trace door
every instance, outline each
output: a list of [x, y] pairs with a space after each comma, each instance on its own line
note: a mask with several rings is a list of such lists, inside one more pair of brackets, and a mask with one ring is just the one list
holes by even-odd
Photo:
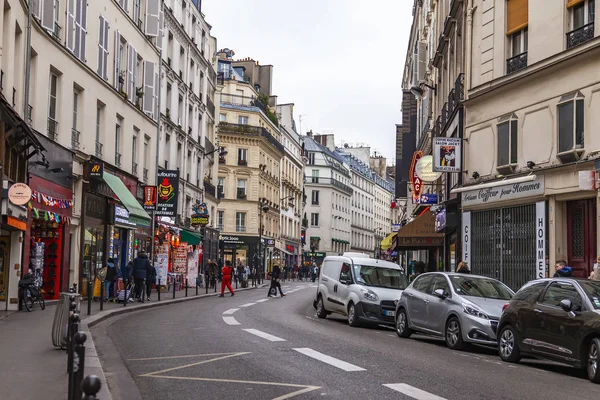
[[10, 249], [10, 236], [0, 236], [0, 301], [6, 301], [8, 292], [8, 276]]
[[596, 210], [595, 199], [589, 199], [587, 200], [582, 200], [567, 202], [567, 235], [568, 265], [572, 267], [574, 276], [582, 278], [587, 278], [592, 270], [596, 257]]
[[427, 329], [425, 325], [426, 313], [426, 304], [428, 301], [429, 296], [428, 292], [433, 278], [432, 274], [418, 276], [413, 285], [413, 290], [408, 291], [407, 296], [407, 304], [409, 315], [409, 319], [412, 325], [419, 328], [423, 328]]
[[442, 299], [434, 295], [434, 291], [441, 288], [448, 297], [451, 293], [448, 281], [445, 275], [436, 274], [433, 279], [432, 283], [430, 287], [428, 299], [429, 301], [426, 305], [426, 309], [425, 328], [429, 329], [441, 335], [445, 328], [445, 317], [448, 306], [449, 299]]

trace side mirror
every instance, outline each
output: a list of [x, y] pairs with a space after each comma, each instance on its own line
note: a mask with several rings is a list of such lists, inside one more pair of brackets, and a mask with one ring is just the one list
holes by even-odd
[[570, 312], [573, 311], [573, 305], [571, 301], [572, 300], [565, 299], [560, 301], [560, 305], [562, 309], [566, 312]]
[[434, 291], [434, 295], [439, 298], [441, 299], [445, 299], [447, 296], [445, 295], [445, 291], [442, 289], [437, 289]]

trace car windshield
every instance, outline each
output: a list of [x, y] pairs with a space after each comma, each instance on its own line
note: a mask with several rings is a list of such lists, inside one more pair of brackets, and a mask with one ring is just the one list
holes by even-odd
[[456, 293], [463, 296], [468, 296], [504, 300], [510, 300], [514, 294], [510, 289], [500, 282], [494, 279], [465, 276], [451, 276], [451, 282]]
[[357, 283], [373, 287], [377, 287], [395, 289], [405, 289], [408, 285], [408, 281], [404, 273], [400, 270], [388, 268], [362, 265], [358, 265], [354, 264], [354, 273]]
[[600, 281], [581, 281], [581, 285], [586, 294], [590, 300], [592, 304], [595, 309], [600, 309]]

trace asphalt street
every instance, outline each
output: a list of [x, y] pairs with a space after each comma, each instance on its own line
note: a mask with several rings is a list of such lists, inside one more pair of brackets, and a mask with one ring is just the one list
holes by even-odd
[[524, 360], [522, 364], [514, 365], [501, 362], [492, 349], [478, 347], [462, 353], [447, 349], [443, 341], [416, 335], [408, 339], [399, 339], [393, 330], [386, 328], [350, 328], [344, 318], [332, 316], [324, 320], [317, 319], [312, 304], [316, 289], [314, 283], [283, 283], [288, 296], [266, 299], [266, 288], [237, 293], [234, 297], [213, 297], [134, 313], [104, 322], [93, 329], [96, 345], [114, 398], [140, 399], [283, 399], [287, 398], [306, 399], [328, 398], [343, 399], [416, 399], [420, 400], [523, 399], [597, 399], [600, 387], [587, 381], [584, 373], [568, 367], [535, 360]]

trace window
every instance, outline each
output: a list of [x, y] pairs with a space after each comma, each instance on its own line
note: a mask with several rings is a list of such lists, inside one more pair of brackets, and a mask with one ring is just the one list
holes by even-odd
[[422, 275], [424, 276], [417, 277], [413, 287], [416, 290], [425, 293], [427, 293], [431, 282], [433, 278], [433, 275]]
[[309, 152], [308, 155], [308, 164], [310, 165], [314, 165], [315, 161], [315, 153], [313, 152]]
[[312, 190], [311, 194], [312, 202], [313, 205], [318, 205], [319, 203], [319, 191], [317, 190]]
[[219, 116], [219, 121], [222, 122], [227, 122], [227, 118], [226, 114], [222, 113]]
[[116, 125], [115, 132], [115, 164], [117, 167], [120, 166], [120, 160], [121, 156], [120, 152], [121, 132], [121, 126], [118, 122]]
[[246, 198], [246, 185], [247, 181], [244, 179], [238, 179], [237, 182], [237, 197], [238, 199], [242, 199]]
[[77, 58], [83, 62], [85, 61], [87, 26], [87, 2], [85, 1], [69, 0], [67, 9], [66, 40], [66, 46]]
[[430, 294], [434, 294], [435, 290], [440, 289], [442, 289], [445, 295], [450, 295], [450, 291], [448, 282], [445, 276], [441, 275], [435, 275], [433, 279], [430, 291]]
[[80, 133], [77, 128], [78, 128], [78, 121], [79, 95], [77, 91], [73, 91], [73, 100], [72, 133], [72, 149], [79, 149], [80, 139]]
[[[564, 162], [569, 162], [577, 160], [584, 147], [584, 98], [580, 92], [562, 97], [558, 105], [558, 157]], [[570, 154], [563, 154], [568, 152]]]
[[236, 212], [236, 232], [246, 232], [246, 213], [244, 212]]
[[105, 80], [108, 80], [108, 59], [109, 47], [108, 43], [109, 31], [109, 25], [108, 21], [103, 16], [99, 16], [99, 27], [98, 50], [98, 68], [97, 72], [100, 77]]
[[311, 226], [316, 227], [320, 226], [319, 225], [319, 214], [317, 213], [311, 213]]
[[238, 124], [243, 125], [247, 125], [249, 120], [248, 116], [239, 116], [238, 119]]
[[224, 211], [220, 210], [217, 213], [217, 228], [219, 231], [223, 231], [224, 221]]
[[518, 151], [518, 121], [516, 120], [514, 115], [508, 117], [504, 117], [499, 120], [499, 124], [497, 126], [497, 139], [498, 143], [497, 152], [498, 150], [497, 159], [497, 169], [507, 169], [511, 171], [516, 166], [518, 158], [517, 149]]
[[134, 164], [137, 162], [137, 137], [135, 134], [132, 138], [132, 160]]
[[218, 180], [217, 189], [219, 198], [223, 198], [224, 196], [224, 188], [225, 178], [221, 177], [219, 177]]
[[546, 291], [541, 301], [542, 304], [554, 307], [560, 307], [560, 302], [563, 300], [570, 300], [573, 305], [573, 310], [581, 310], [582, 303], [582, 299], [578, 291], [572, 284], [563, 282], [553, 282]]
[[342, 266], [340, 273], [339, 281], [342, 282], [345, 280], [347, 282], [352, 282], [353, 280], [352, 278], [351, 265], [347, 263], [343, 263]]
[[570, 8], [570, 17], [571, 31], [567, 33], [567, 47], [568, 49], [579, 45], [589, 40], [593, 39], [594, 35], [595, 7], [595, 0], [569, 0], [567, 7]]
[[319, 170], [312, 170], [312, 183], [319, 183]]
[[247, 149], [242, 148], [238, 149], [238, 165], [247, 165], [248, 158], [247, 160], [248, 149]]
[[511, 35], [511, 54], [513, 57], [521, 54], [527, 52], [528, 46], [528, 29], [526, 28], [522, 30], [515, 33]]
[[517, 292], [513, 298], [513, 300], [518, 301], [523, 301], [531, 303], [537, 301], [540, 295], [545, 288], [548, 282], [538, 282], [524, 287]]
[[52, 72], [50, 75], [49, 108], [48, 111], [48, 136], [53, 140], [55, 140], [58, 133], [56, 117], [57, 117], [57, 100], [58, 80], [58, 76]]
[[141, 30], [142, 25], [141, 14], [141, 0], [134, 0], [134, 9], [133, 16], [134, 22]]

